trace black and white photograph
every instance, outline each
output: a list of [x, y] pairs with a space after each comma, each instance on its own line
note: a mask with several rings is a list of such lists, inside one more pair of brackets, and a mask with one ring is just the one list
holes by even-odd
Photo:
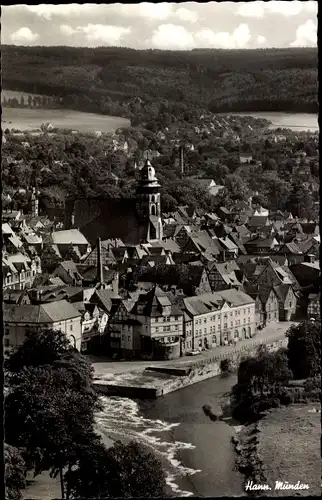
[[1, 6], [1, 117], [2, 287], [4, 402], [4, 500], [200, 498], [321, 497], [321, 365], [318, 74], [318, 1], [273, 0], [240, 2], [185, 2], [18, 4]]

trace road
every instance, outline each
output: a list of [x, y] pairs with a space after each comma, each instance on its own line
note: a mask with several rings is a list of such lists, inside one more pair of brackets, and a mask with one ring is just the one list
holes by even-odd
[[92, 363], [95, 370], [95, 378], [113, 379], [113, 375], [123, 374], [130, 372], [141, 372], [149, 366], [177, 366], [188, 365], [199, 360], [207, 359], [223, 355], [229, 352], [230, 353], [235, 350], [239, 350], [243, 347], [251, 345], [255, 343], [261, 344], [270, 343], [271, 341], [284, 338], [286, 331], [296, 322], [281, 322], [273, 324], [273, 323], [257, 333], [252, 339], [239, 341], [235, 347], [227, 346], [221, 346], [205, 351], [194, 357], [189, 356], [185, 356], [176, 360], [164, 361], [108, 361], [105, 359], [92, 356], [87, 357]]

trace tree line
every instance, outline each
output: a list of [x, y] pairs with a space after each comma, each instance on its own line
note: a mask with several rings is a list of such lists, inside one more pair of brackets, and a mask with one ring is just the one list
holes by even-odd
[[[320, 332], [321, 326], [320, 322], [305, 321], [292, 327], [287, 331], [288, 343], [287, 349], [283, 348], [271, 353], [264, 345], [259, 347], [257, 355], [243, 359], [239, 364], [237, 384], [233, 387], [231, 395], [231, 406], [233, 416], [242, 423], [255, 421], [261, 418], [266, 410], [293, 403], [307, 402], [308, 400], [321, 401], [321, 343]], [[303, 381], [300, 389], [290, 388], [290, 381]]]
[[36, 108], [43, 109], [58, 109], [62, 107], [62, 104], [60, 98], [55, 96], [37, 95], [21, 95], [19, 100], [17, 97], [6, 97], [5, 92], [2, 98], [2, 107], [19, 108], [25, 108], [32, 109]]

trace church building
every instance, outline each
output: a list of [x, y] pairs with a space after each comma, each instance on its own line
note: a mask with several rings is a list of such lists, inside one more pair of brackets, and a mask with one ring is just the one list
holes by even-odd
[[130, 245], [134, 245], [162, 239], [163, 235], [161, 212], [160, 185], [156, 177], [155, 170], [148, 159], [139, 174], [135, 199], [115, 199], [87, 198], [66, 201], [66, 214], [65, 225], [66, 229], [78, 228], [91, 244], [95, 244], [98, 237], [104, 240], [111, 238], [118, 238]]

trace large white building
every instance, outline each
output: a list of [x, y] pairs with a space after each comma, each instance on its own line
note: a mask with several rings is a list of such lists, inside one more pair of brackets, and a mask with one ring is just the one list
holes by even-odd
[[23, 305], [9, 304], [3, 303], [4, 331], [4, 345], [5, 353], [20, 345], [24, 342], [27, 331], [34, 331], [43, 330], [48, 328], [62, 331], [74, 346], [80, 351], [81, 347], [82, 328], [81, 321], [82, 319], [81, 314], [74, 306], [65, 300], [61, 300], [37, 305], [27, 304]]
[[185, 353], [196, 349], [210, 348], [221, 345], [225, 345], [231, 342], [252, 337], [256, 331], [255, 312], [255, 301], [249, 296], [243, 292], [233, 289], [220, 291], [187, 298], [184, 299], [185, 316], [184, 325], [184, 342], [182, 351]]

